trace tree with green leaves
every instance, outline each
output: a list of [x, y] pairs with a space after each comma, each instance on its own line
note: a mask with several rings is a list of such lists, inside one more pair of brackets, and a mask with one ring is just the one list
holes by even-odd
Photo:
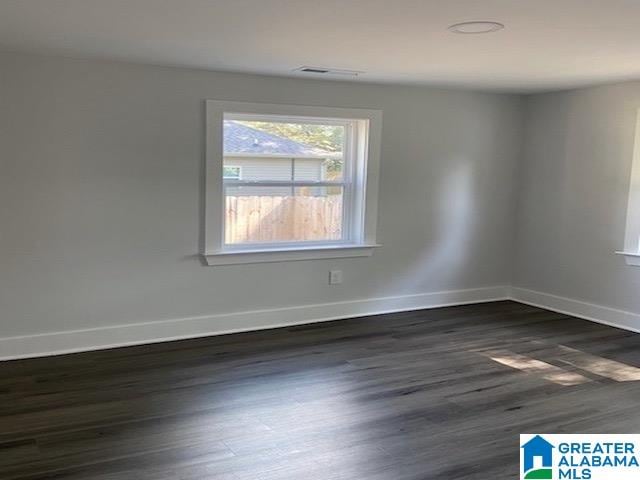
[[[343, 151], [344, 135], [344, 127], [333, 125], [290, 123], [251, 121], [242, 121], [241, 123], [249, 127], [286, 138], [313, 147], [332, 153], [339, 153]], [[342, 159], [328, 158], [326, 162], [329, 178], [334, 178], [339, 176], [342, 171]]]
[[344, 128], [340, 126], [312, 124], [285, 123], [273, 122], [248, 121], [241, 122], [250, 127], [293, 140], [314, 147], [330, 152], [341, 152], [344, 138]]

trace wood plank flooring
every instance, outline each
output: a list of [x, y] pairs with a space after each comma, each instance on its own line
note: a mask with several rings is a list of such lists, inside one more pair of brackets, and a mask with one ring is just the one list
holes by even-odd
[[639, 433], [640, 423], [640, 335], [511, 302], [491, 303], [385, 315], [273, 330], [29, 360], [0, 363], [0, 479], [115, 480], [279, 480], [283, 479], [334, 480], [517, 479], [519, 433]]

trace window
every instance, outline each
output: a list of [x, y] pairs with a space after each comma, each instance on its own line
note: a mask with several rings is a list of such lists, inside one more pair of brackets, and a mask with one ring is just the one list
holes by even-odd
[[228, 165], [230, 166], [225, 165], [224, 167], [223, 165], [223, 180], [227, 181], [228, 180], [240, 180], [241, 178], [241, 167]]
[[[354, 209], [355, 163], [354, 150], [351, 146], [353, 133], [357, 128], [356, 121], [337, 119], [309, 119], [302, 117], [262, 116], [225, 113], [223, 125], [223, 188], [225, 200], [224, 233], [225, 246], [293, 244], [302, 245], [321, 242], [325, 244], [351, 242], [348, 218]], [[240, 161], [247, 172], [241, 182], [238, 173], [230, 175]]]
[[630, 180], [626, 222], [626, 226], [623, 250], [615, 253], [624, 255], [627, 265], [640, 266], [640, 109], [636, 113], [636, 118], [635, 135]]
[[361, 256], [371, 255], [375, 242], [375, 224], [381, 112], [369, 110], [207, 101], [207, 116], [206, 248], [204, 253], [210, 265], [272, 261]]

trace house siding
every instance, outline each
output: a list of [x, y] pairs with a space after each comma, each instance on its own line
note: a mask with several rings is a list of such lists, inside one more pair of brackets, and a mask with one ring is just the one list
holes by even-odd
[[[260, 180], [287, 181], [291, 180], [291, 162], [295, 160], [295, 179], [299, 181], [323, 181], [323, 164], [324, 159], [318, 158], [258, 158], [225, 156], [224, 161], [225, 166], [236, 166], [241, 168], [241, 180], [247, 181]], [[291, 194], [291, 188], [287, 187], [227, 187], [227, 193], [234, 196], [251, 195], [286, 196]], [[324, 189], [317, 188], [317, 194], [323, 194]]]

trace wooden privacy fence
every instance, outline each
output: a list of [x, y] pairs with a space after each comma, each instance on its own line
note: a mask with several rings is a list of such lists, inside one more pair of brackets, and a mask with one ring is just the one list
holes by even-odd
[[225, 243], [319, 240], [336, 240], [341, 238], [342, 222], [342, 197], [337, 195], [322, 196], [227, 196], [225, 214]]

